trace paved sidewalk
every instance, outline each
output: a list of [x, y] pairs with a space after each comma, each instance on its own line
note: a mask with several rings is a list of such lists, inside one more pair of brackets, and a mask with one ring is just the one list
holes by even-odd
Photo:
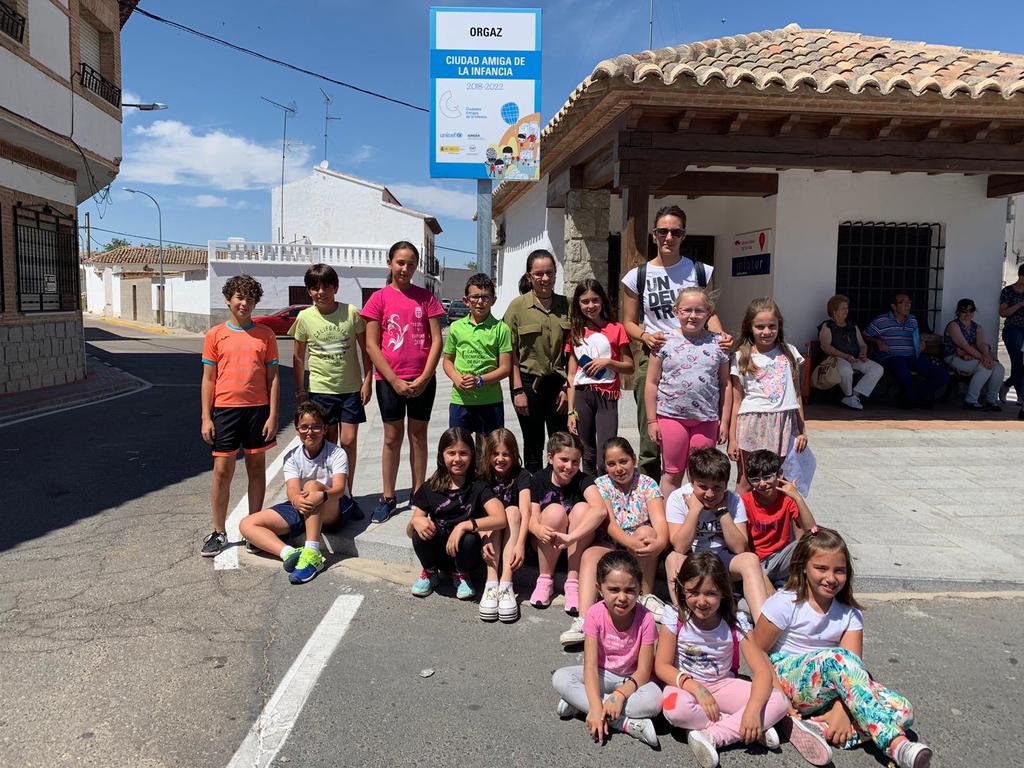
[[[945, 588], [952, 582], [961, 587], [1024, 583], [1024, 506], [1021, 502], [1021, 458], [1024, 454], [1024, 422], [1016, 421], [1016, 408], [989, 419], [965, 418], [960, 411], [936, 414], [933, 420], [899, 421], [899, 412], [890, 409], [888, 420], [840, 422], [843, 412], [830, 413], [827, 407], [812, 407], [809, 416], [810, 445], [818, 460], [818, 472], [808, 501], [819, 522], [840, 529], [852, 547], [857, 575], [902, 589]], [[337, 552], [414, 568], [416, 560], [406, 533], [409, 474], [407, 463], [398, 474], [400, 513], [385, 524], [351, 523], [329, 538]], [[356, 495], [368, 515], [381, 489], [380, 458], [383, 430], [375, 401], [367, 407], [368, 422], [361, 427]], [[451, 382], [439, 373], [437, 397], [429, 432], [428, 477], [434, 466], [437, 440], [446, 427]], [[620, 433], [636, 445], [638, 435], [631, 392], [620, 400]], [[506, 403], [506, 424], [518, 435], [520, 427], [510, 403]], [[283, 481], [279, 476], [268, 490], [268, 499], [283, 497]]]

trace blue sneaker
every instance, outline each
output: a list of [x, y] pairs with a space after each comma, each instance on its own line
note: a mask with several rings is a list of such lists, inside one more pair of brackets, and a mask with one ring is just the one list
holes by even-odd
[[340, 503], [340, 510], [344, 520], [360, 521], [365, 519], [365, 514], [355, 500], [349, 496], [343, 496]]
[[388, 499], [383, 496], [381, 496], [377, 505], [371, 515], [371, 522], [377, 524], [384, 523], [397, 513], [397, 502], [395, 498]]
[[292, 573], [295, 569], [299, 561], [302, 552], [302, 548], [292, 548], [283, 559], [283, 568], [285, 572]]
[[411, 587], [411, 594], [417, 597], [425, 597], [431, 594], [434, 590], [439, 582], [439, 575], [437, 571], [429, 571], [424, 569], [419, 578]]
[[456, 573], [453, 576], [456, 588], [456, 597], [460, 600], [471, 600], [475, 595], [475, 590], [466, 574]]
[[303, 547], [295, 569], [291, 574], [289, 579], [292, 584], [301, 584], [310, 581], [318, 575], [324, 569], [326, 564], [325, 559], [318, 550]]

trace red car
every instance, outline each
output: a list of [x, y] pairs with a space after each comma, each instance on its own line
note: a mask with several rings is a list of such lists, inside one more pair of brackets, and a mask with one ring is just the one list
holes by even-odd
[[310, 304], [294, 304], [270, 316], [254, 317], [252, 321], [269, 327], [278, 336], [286, 336], [300, 311], [310, 306]]

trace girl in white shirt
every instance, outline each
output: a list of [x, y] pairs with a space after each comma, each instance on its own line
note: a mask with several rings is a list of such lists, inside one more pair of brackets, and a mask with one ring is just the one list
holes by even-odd
[[863, 661], [863, 628], [861, 611], [852, 591], [853, 568], [848, 549], [840, 534], [830, 529], [813, 527], [803, 535], [794, 550], [787, 587], [766, 600], [752, 636], [755, 643], [769, 654], [776, 673], [777, 685], [802, 717], [792, 717], [791, 743], [813, 765], [826, 765], [832, 757], [827, 742], [848, 749], [869, 738], [900, 768], [929, 768], [933, 750], [921, 743], [909, 741], [904, 729], [914, 721], [911, 704], [904, 696], [873, 681]]
[[784, 459], [792, 442], [797, 453], [808, 447], [799, 382], [799, 367], [804, 361], [798, 350], [784, 340], [784, 322], [778, 305], [770, 297], [752, 300], [746, 311], [740, 333], [734, 342], [731, 369], [733, 400], [729, 438], [729, 456], [740, 465], [741, 478], [737, 484], [737, 493], [748, 491], [744, 468], [746, 455], [756, 450], [771, 450]]
[[[742, 741], [746, 743], [758, 741], [774, 749], [780, 742], [772, 726], [786, 716], [789, 704], [781, 693], [772, 690], [772, 670], [765, 653], [749, 639], [750, 625], [737, 615], [729, 576], [720, 558], [709, 550], [688, 556], [674, 580], [678, 606], [666, 606], [663, 613], [655, 666], [657, 676], [668, 683], [663, 698], [663, 712], [669, 723], [689, 730], [687, 741], [702, 768], [715, 768], [719, 763], [717, 748]], [[752, 683], [737, 677], [741, 652], [752, 672]]]

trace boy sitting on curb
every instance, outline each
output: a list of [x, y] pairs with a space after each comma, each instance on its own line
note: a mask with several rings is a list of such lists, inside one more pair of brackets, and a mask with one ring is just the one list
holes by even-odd
[[781, 473], [782, 459], [770, 450], [758, 450], [749, 454], [746, 463], [747, 479], [753, 489], [741, 496], [748, 518], [749, 548], [755, 552], [773, 588], [780, 588], [788, 581], [790, 561], [797, 542], [805, 531], [815, 529], [816, 523], [803, 496], [793, 483], [783, 477]]
[[[325, 566], [325, 559], [320, 552], [320, 534], [323, 526], [335, 524], [340, 516], [340, 500], [345, 492], [348, 469], [346, 452], [338, 446], [325, 440], [326, 421], [323, 409], [315, 403], [305, 402], [296, 407], [295, 425], [302, 444], [286, 454], [282, 470], [286, 481], [287, 500], [248, 516], [241, 523], [241, 533], [251, 544], [266, 552], [280, 556], [293, 584], [305, 583], [313, 579]], [[282, 536], [289, 540], [305, 532], [304, 547], [295, 548], [282, 541]]]

